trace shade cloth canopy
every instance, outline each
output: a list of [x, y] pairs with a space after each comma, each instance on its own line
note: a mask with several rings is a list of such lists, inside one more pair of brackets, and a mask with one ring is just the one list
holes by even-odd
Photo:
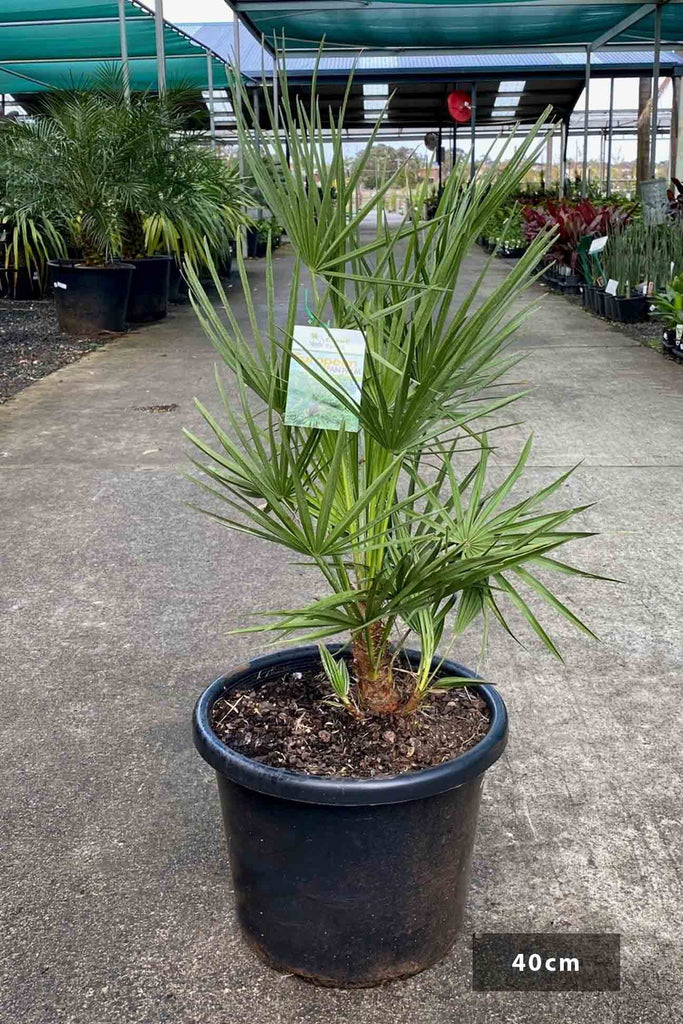
[[[0, 93], [29, 94], [57, 88], [83, 84], [104, 67], [121, 64], [121, 52], [118, 0], [0, 0]], [[140, 90], [156, 88], [157, 80], [154, 13], [131, 0], [125, 0], [125, 21], [131, 88]], [[208, 86], [207, 48], [167, 22], [163, 25], [168, 84], [176, 82], [203, 89]], [[212, 53], [213, 84], [218, 88], [228, 85], [226, 62]]]
[[268, 43], [284, 40], [287, 50], [305, 51], [317, 48], [323, 38], [327, 51], [360, 48], [371, 50], [431, 51], [504, 50], [543, 48], [550, 49], [593, 46], [642, 48], [655, 42], [655, 7], [662, 7], [662, 45], [675, 46], [683, 42], [683, 0], [657, 0], [648, 4], [638, 0], [234, 0], [232, 5]]

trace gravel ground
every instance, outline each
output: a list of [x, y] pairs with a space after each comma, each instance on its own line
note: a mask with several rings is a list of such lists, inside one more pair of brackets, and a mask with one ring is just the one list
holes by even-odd
[[0, 298], [0, 405], [35, 381], [74, 361], [111, 340], [113, 336], [103, 332], [88, 338], [68, 335], [59, 331], [54, 304], [50, 299], [30, 301], [18, 301]]

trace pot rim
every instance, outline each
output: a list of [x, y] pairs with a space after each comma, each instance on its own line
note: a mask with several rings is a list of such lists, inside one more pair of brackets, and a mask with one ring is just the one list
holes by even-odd
[[[338, 778], [309, 775], [262, 764], [235, 751], [220, 740], [210, 726], [210, 711], [217, 698], [262, 670], [283, 664], [290, 671], [319, 658], [317, 645], [296, 647], [257, 658], [217, 678], [199, 697], [193, 712], [193, 734], [195, 747], [203, 758], [220, 774], [245, 788], [267, 795], [305, 803], [348, 806], [393, 804], [429, 797], [451, 790], [478, 777], [501, 756], [507, 743], [508, 717], [503, 699], [491, 684], [475, 683], [472, 687], [486, 702], [491, 713], [489, 732], [474, 747], [450, 761], [426, 769], [377, 778]], [[476, 680], [476, 673], [449, 659], [443, 659], [442, 666], [446, 674], [463, 676]], [[405, 648], [405, 654], [411, 662], [419, 661], [420, 652]], [[332, 654], [342, 650], [347, 644], [336, 643], [327, 645]], [[441, 660], [437, 655], [431, 664], [438, 664]]]
[[64, 259], [48, 260], [48, 266], [54, 267], [60, 270], [85, 270], [89, 271], [128, 270], [132, 270], [136, 269], [133, 263], [118, 261], [114, 261], [106, 264], [96, 265], [85, 265], [82, 260], [64, 258]]

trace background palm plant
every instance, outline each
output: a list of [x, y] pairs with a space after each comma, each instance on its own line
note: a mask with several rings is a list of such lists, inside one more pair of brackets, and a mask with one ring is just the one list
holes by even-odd
[[[273, 630], [282, 637], [318, 640], [347, 631], [351, 634], [352, 674], [322, 652], [323, 663], [336, 696], [355, 714], [411, 712], [436, 680], [431, 663], [447, 627], [454, 638], [481, 615], [485, 634], [491, 617], [508, 629], [503, 606], [511, 603], [554, 654], [560, 653], [521, 591], [530, 592], [588, 634], [593, 635], [543, 582], [538, 573], [580, 573], [551, 556], [559, 546], [587, 534], [564, 528], [580, 508], [547, 510], [546, 505], [569, 475], [519, 500], [512, 497], [532, 448], [528, 441], [509, 475], [495, 488], [486, 483], [491, 446], [480, 422], [520, 396], [492, 391], [518, 357], [506, 351], [513, 333], [530, 311], [508, 312], [534, 276], [554, 237], [542, 231], [502, 283], [485, 298], [480, 293], [485, 271], [456, 303], [455, 290], [464, 257], [493, 215], [518, 188], [544, 142], [541, 122], [512, 151], [508, 145], [468, 183], [466, 165], [449, 177], [433, 220], [423, 223], [414, 211], [392, 232], [381, 212], [382, 197], [393, 182], [390, 177], [356, 214], [350, 204], [381, 120], [347, 178], [342, 143], [343, 108], [337, 122], [331, 113], [331, 142], [325, 148], [318, 102], [292, 109], [283, 75], [281, 119], [292, 159], [288, 167], [282, 133], [267, 134], [254, 124], [245, 95], [239, 139], [252, 176], [294, 246], [295, 260], [286, 322], [277, 322], [271, 253], [266, 265], [268, 319], [264, 330], [258, 324], [246, 269], [237, 249], [251, 330], [245, 333], [222, 293], [223, 321], [189, 268], [195, 306], [205, 331], [236, 378], [240, 408], [233, 409], [223, 393], [226, 422], [223, 426], [200, 402], [198, 407], [213, 436], [213, 443], [188, 432], [202, 476], [196, 480], [228, 510], [203, 509], [225, 526], [286, 547], [323, 575], [331, 593], [305, 607], [264, 612], [267, 621], [246, 631]], [[367, 344], [362, 399], [357, 403], [316, 363], [308, 371], [359, 419], [359, 433], [290, 427], [283, 419], [300, 288], [312, 291], [314, 323], [362, 330]], [[397, 649], [411, 631], [421, 639], [422, 660], [407, 689], [396, 671]], [[421, 211], [427, 182], [410, 209]], [[376, 226], [370, 238], [361, 231], [368, 222]], [[439, 686], [463, 681], [439, 679]]]
[[204, 258], [205, 240], [214, 256], [223, 253], [239, 225], [248, 222], [244, 209], [250, 199], [240, 183], [236, 168], [210, 151], [199, 133], [188, 133], [188, 91], [183, 89], [168, 92], [163, 98], [134, 93], [127, 101], [120, 73], [109, 73], [98, 79], [90, 89], [57, 93], [47, 98], [39, 116], [24, 123], [6, 122], [0, 132], [0, 166], [4, 189], [3, 214], [22, 230], [25, 259], [43, 259], [51, 255], [64, 255], [66, 237], [83, 253], [83, 263], [100, 266], [119, 256], [134, 258], [165, 251], [195, 259]]

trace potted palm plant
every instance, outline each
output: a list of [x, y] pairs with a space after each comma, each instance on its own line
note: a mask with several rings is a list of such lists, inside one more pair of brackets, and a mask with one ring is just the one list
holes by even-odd
[[[527, 441], [514, 467], [491, 486], [486, 472], [494, 451], [484, 423], [519, 396], [500, 383], [518, 357], [505, 349], [528, 312], [507, 313], [529, 283], [554, 237], [541, 231], [500, 286], [482, 296], [482, 274], [457, 302], [453, 291], [466, 255], [497, 209], [513, 195], [544, 144], [542, 123], [482, 166], [469, 184], [465, 163], [448, 179], [432, 220], [422, 221], [427, 185], [398, 229], [390, 231], [380, 211], [391, 178], [355, 213], [350, 206], [381, 121], [349, 174], [344, 167], [343, 123], [331, 118], [331, 146], [318, 146], [322, 126], [317, 102], [292, 109], [283, 78], [280, 124], [269, 137], [249, 121], [248, 99], [241, 96], [240, 143], [253, 176], [296, 253], [285, 320], [274, 298], [272, 250], [266, 251], [266, 325], [252, 316], [247, 330], [234, 315], [216, 277], [225, 317], [221, 317], [189, 265], [191, 293], [199, 319], [235, 381], [237, 405], [223, 393], [225, 423], [198, 402], [207, 433], [187, 432], [209, 515], [224, 527], [280, 546], [315, 573], [327, 592], [273, 611], [243, 633], [270, 631], [290, 645], [223, 674], [201, 694], [194, 712], [195, 746], [217, 774], [241, 928], [248, 944], [273, 967], [332, 986], [368, 986], [416, 973], [446, 955], [461, 925], [484, 772], [502, 755], [507, 735], [506, 707], [496, 689], [450, 658], [461, 633], [478, 620], [485, 641], [491, 621], [509, 630], [506, 605], [512, 607], [554, 655], [558, 648], [530, 605], [535, 597], [592, 637], [590, 630], [556, 597], [546, 581], [554, 575], [580, 572], [553, 557], [558, 547], [587, 534], [565, 526], [581, 508], [547, 507], [569, 474], [536, 491], [515, 496], [532, 446]], [[237, 259], [248, 310], [255, 309], [246, 266], [238, 245]], [[304, 288], [311, 304], [308, 325], [297, 324], [297, 305]]]
[[[128, 317], [133, 322], [158, 319], [166, 315], [171, 267], [184, 259], [203, 265], [205, 241], [214, 260], [223, 263], [229, 258], [231, 240], [239, 226], [248, 223], [245, 208], [250, 199], [240, 183], [235, 163], [221, 158], [201, 143], [196, 134], [182, 133], [187, 121], [188, 104], [185, 89], [167, 93], [161, 102], [144, 98], [126, 104], [116, 92], [110, 96], [121, 124], [122, 156], [125, 164], [144, 167], [143, 175], [147, 185], [144, 194], [137, 196], [124, 212], [122, 258], [134, 263], [139, 272], [135, 277], [129, 300]], [[140, 138], [147, 139], [147, 144], [140, 148]]]
[[23, 126], [12, 120], [0, 121], [0, 243], [4, 273], [4, 291], [13, 299], [32, 299], [44, 291], [48, 259], [67, 255], [67, 247], [60, 222], [54, 220], [44, 206], [45, 183], [44, 175], [49, 173], [49, 166], [35, 162], [30, 146], [23, 146], [26, 135]]
[[99, 95], [95, 91], [56, 94], [47, 98], [40, 115], [26, 122], [5, 126], [4, 146], [11, 159], [21, 159], [32, 166], [38, 185], [34, 200], [40, 211], [41, 224], [48, 223], [68, 239], [79, 255], [76, 259], [51, 259], [55, 297], [60, 328], [68, 332], [86, 332], [94, 330], [122, 331], [125, 327], [126, 307], [134, 266], [116, 261], [121, 251], [121, 210], [144, 182], [133, 177], [124, 182], [117, 173], [119, 156], [115, 138]]
[[202, 146], [201, 136], [182, 134], [187, 122], [187, 90], [169, 91], [162, 99], [138, 93], [127, 98], [119, 72], [97, 77], [89, 89], [60, 92], [47, 98], [41, 114], [27, 123], [3, 126], [1, 149], [11, 167], [13, 160], [33, 169], [31, 179], [37, 184], [31, 207], [42, 230], [41, 238], [52, 242], [53, 255], [60, 255], [51, 235], [69, 240], [77, 255], [71, 259], [52, 260], [54, 289], [61, 329], [68, 331], [124, 330], [126, 320], [141, 321], [161, 318], [167, 310], [170, 258], [182, 252], [187, 259], [204, 258], [205, 244], [216, 257], [226, 250], [237, 226], [247, 221], [244, 209], [247, 199], [234, 168]]

